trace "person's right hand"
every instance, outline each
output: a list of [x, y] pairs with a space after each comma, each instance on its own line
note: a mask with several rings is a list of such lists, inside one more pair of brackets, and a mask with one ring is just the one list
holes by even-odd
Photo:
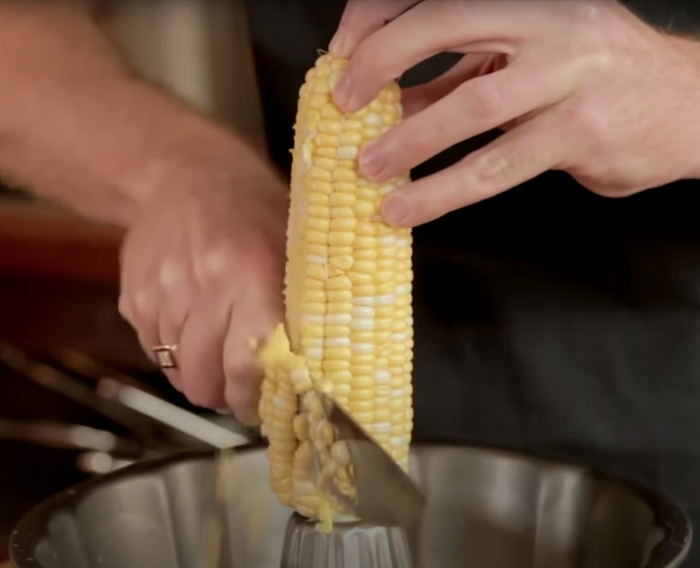
[[683, 179], [700, 178], [700, 160], [695, 149], [700, 141], [700, 123], [690, 118], [700, 103], [700, 42], [671, 35], [649, 25], [617, 0], [580, 0], [576, 1], [450, 0], [349, 0], [338, 30], [328, 49], [332, 56], [350, 59], [334, 89], [334, 101], [344, 112], [356, 112], [372, 100], [384, 85], [437, 53], [464, 53], [467, 57], [445, 75], [408, 93], [405, 119], [362, 148], [358, 160], [364, 176], [380, 184], [463, 141], [499, 128], [503, 134], [449, 167], [393, 191], [382, 200], [382, 214], [389, 224], [400, 227], [414, 227], [509, 190], [550, 170], [563, 170], [592, 192], [609, 198], [622, 198]]
[[229, 156], [227, 161], [235, 163], [216, 170], [178, 172], [177, 176], [162, 177], [144, 205], [123, 246], [120, 311], [136, 330], [143, 348], [151, 355], [153, 346], [161, 344], [177, 345], [176, 358], [178, 368], [165, 371], [173, 385], [195, 405], [210, 408], [230, 408], [241, 422], [250, 425], [257, 423], [259, 375], [249, 343], [251, 338], [262, 339], [283, 319], [283, 282], [287, 209], [287, 190], [283, 183], [258, 158]]

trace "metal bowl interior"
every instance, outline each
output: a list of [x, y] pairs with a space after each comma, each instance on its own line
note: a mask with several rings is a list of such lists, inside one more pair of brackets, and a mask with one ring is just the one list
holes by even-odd
[[[421, 531], [421, 568], [673, 568], [680, 566], [690, 547], [691, 529], [687, 517], [668, 498], [630, 483], [601, 475], [588, 469], [492, 449], [457, 446], [417, 446], [412, 450], [412, 475], [426, 493], [427, 505]], [[186, 455], [138, 464], [58, 494], [27, 514], [13, 534], [9, 548], [16, 568], [201, 568], [202, 524], [213, 498], [214, 456], [208, 453]], [[359, 527], [348, 537], [315, 541], [310, 551], [303, 552], [289, 540], [305, 525], [287, 508], [280, 505], [268, 487], [266, 455], [260, 447], [239, 448], [237, 461], [240, 490], [235, 503], [227, 510], [222, 561], [223, 568], [334, 567], [362, 566], [366, 568], [398, 566], [396, 551], [369, 530], [364, 541]], [[254, 523], [262, 533], [250, 533]]]

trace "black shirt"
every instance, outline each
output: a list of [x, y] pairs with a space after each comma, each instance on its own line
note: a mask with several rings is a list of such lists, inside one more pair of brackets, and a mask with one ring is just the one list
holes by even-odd
[[[491, 444], [589, 463], [643, 481], [675, 497], [696, 522], [700, 522], [700, 368], [700, 220], [696, 203], [697, 181], [680, 182], [617, 201], [596, 196], [561, 172], [549, 172], [504, 194], [456, 212], [415, 230], [414, 297], [416, 344], [414, 379], [415, 439]], [[255, 1], [248, 6], [271, 153], [278, 165], [288, 172], [298, 89], [321, 48], [326, 48], [344, 8], [344, 0]], [[689, 32], [700, 28], [700, 6], [690, 2], [651, 2], [631, 2], [633, 10], [661, 28]], [[491, 132], [445, 153], [414, 171], [414, 178], [439, 169], [494, 137]], [[401, 84], [415, 84], [442, 73], [455, 59], [443, 54], [408, 72]], [[687, 566], [700, 565], [696, 546]]]

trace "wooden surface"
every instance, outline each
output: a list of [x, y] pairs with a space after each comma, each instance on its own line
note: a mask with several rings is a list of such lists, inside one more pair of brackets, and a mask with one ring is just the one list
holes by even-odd
[[67, 348], [81, 350], [112, 365], [135, 370], [151, 369], [136, 340], [134, 332], [118, 313], [119, 250], [123, 235], [121, 231], [109, 226], [93, 223], [42, 201], [16, 201], [0, 198], [0, 338], [33, 351], [44, 352]]
[[37, 353], [48, 353], [66, 349], [81, 351], [110, 365], [136, 372], [150, 371], [154, 368], [148, 362], [139, 345], [134, 331], [120, 315], [117, 308], [118, 292], [116, 285], [46, 277], [26, 274], [0, 274], [0, 339]]
[[77, 279], [98, 282], [117, 283], [119, 276], [119, 249], [123, 234], [120, 230], [91, 222], [43, 202], [16, 202], [9, 200], [0, 200], [0, 273], [17, 273]]

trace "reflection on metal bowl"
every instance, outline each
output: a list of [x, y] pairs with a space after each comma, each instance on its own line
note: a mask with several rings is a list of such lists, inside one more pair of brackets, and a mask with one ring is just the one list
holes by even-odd
[[[279, 504], [267, 485], [267, 460], [263, 449], [250, 446], [237, 449], [237, 497], [226, 513], [221, 566], [227, 568], [375, 568], [417, 566], [424, 568], [673, 568], [680, 566], [690, 547], [691, 531], [687, 517], [666, 497], [637, 486], [583, 468], [492, 449], [457, 446], [416, 446], [412, 453], [412, 474], [427, 496], [427, 505], [420, 533], [419, 562], [411, 562], [405, 536], [395, 529], [355, 526], [341, 527], [329, 537], [315, 533], [312, 525]], [[213, 501], [214, 453], [184, 455], [133, 465], [63, 492], [34, 509], [21, 521], [11, 540], [11, 556], [16, 568], [201, 568], [203, 521]], [[260, 539], [250, 532], [252, 519], [257, 519]]]

